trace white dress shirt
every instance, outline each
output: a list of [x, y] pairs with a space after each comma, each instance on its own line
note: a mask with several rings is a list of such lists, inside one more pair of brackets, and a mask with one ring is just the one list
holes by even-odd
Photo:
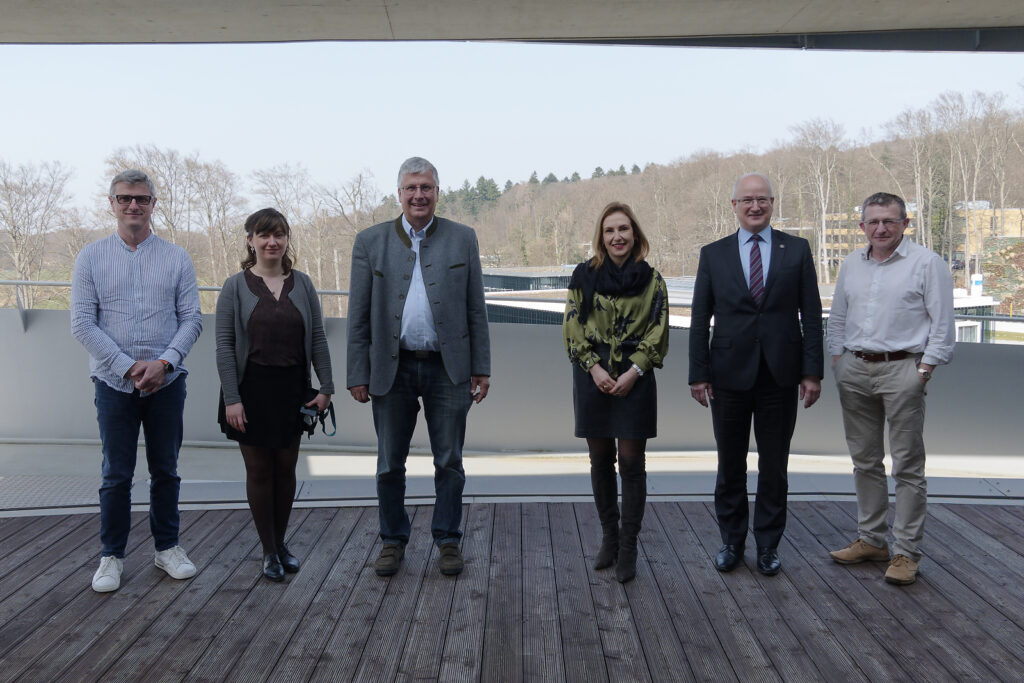
[[953, 307], [952, 278], [948, 267], [938, 254], [904, 237], [890, 257], [880, 263], [871, 257], [868, 247], [859, 249], [849, 255], [840, 270], [827, 327], [829, 355], [841, 355], [844, 350], [875, 352], [906, 351], [923, 354], [921, 361], [932, 366], [950, 362], [955, 342], [955, 329]]
[[402, 220], [403, 227], [409, 235], [416, 260], [414, 264], [411, 282], [404, 306], [401, 324], [400, 348], [411, 350], [420, 350], [439, 351], [439, 346], [434, 321], [427, 296], [423, 279], [420, 260], [420, 246], [427, 230], [435, 219], [420, 231], [416, 231], [403, 214]]

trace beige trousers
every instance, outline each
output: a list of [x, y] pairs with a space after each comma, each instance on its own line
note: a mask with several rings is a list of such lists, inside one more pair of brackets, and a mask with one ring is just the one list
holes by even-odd
[[895, 511], [892, 531], [894, 539], [893, 554], [902, 554], [916, 561], [920, 560], [919, 544], [922, 539], [926, 512], [925, 452], [923, 438], [925, 410], [925, 385], [917, 371], [920, 353], [899, 361], [867, 362], [846, 351], [838, 360], [834, 368], [842, 408], [846, 439], [853, 463], [858, 507], [858, 529], [860, 538], [876, 547], [886, 547], [888, 499], [886, 472], [883, 464], [884, 450], [883, 431], [887, 420], [889, 429], [889, 443], [892, 460], [892, 475], [895, 482]]

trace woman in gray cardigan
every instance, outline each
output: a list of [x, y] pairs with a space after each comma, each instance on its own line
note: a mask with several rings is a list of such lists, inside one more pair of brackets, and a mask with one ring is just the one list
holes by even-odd
[[[248, 502], [264, 552], [263, 573], [269, 580], [282, 581], [285, 573], [298, 572], [299, 562], [284, 542], [296, 486], [295, 472], [303, 424], [299, 406], [315, 407], [319, 412], [326, 409], [334, 391], [330, 358], [319, 301], [309, 276], [293, 268], [289, 244], [290, 228], [284, 216], [273, 208], [259, 210], [246, 219], [247, 253], [240, 272], [228, 278], [221, 289], [216, 311], [216, 356], [221, 385], [219, 420], [223, 432], [238, 443], [246, 466]], [[312, 400], [310, 365], [315, 371], [321, 387]]]

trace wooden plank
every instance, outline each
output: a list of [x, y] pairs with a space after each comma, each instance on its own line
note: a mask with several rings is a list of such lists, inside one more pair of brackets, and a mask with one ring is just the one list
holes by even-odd
[[522, 587], [523, 605], [523, 676], [525, 681], [561, 681], [565, 675], [565, 666], [561, 646], [562, 639], [560, 619], [556, 607], [558, 596], [548, 510], [548, 504], [536, 502], [523, 504], [521, 508], [521, 523], [523, 563]]
[[[247, 568], [256, 578], [248, 593], [238, 605], [223, 628], [218, 631], [201, 656], [189, 670], [186, 680], [219, 680], [235, 666], [242, 652], [264, 622], [272, 618], [288, 590], [289, 582], [271, 582], [262, 576], [262, 546], [252, 562], [245, 562], [241, 566]], [[314, 516], [311, 509], [295, 509], [292, 514], [291, 523], [297, 534], [297, 545], [302, 546], [309, 541], [308, 536], [318, 536], [325, 522], [323, 513]], [[306, 520], [311, 516], [316, 517], [313, 524], [307, 525]]]
[[[374, 547], [378, 537], [378, 516], [376, 508], [350, 508], [360, 513], [352, 532], [347, 538], [325, 534], [322, 539], [323, 549], [318, 546], [313, 552], [328, 554], [330, 545], [335, 545], [339, 553], [322, 585], [286, 646], [268, 680], [275, 681], [289, 681], [308, 680], [322, 655], [327, 661], [332, 656], [324, 651], [348, 602], [353, 599], [353, 592], [359, 578], [370, 560], [369, 553]], [[375, 583], [380, 584], [379, 580], [374, 576]]]
[[[203, 581], [217, 582], [215, 598], [210, 599], [195, 612], [189, 622], [149, 663], [149, 668], [135, 675], [146, 680], [179, 681], [190, 674], [224, 629], [231, 631], [235, 628], [247, 628], [246, 616], [239, 611], [246, 600], [250, 600], [253, 592], [257, 592], [257, 599], [272, 603], [273, 590], [283, 591], [284, 587], [265, 580], [261, 573], [262, 550], [254, 528], [250, 523], [241, 531], [218, 558], [214, 571], [204, 572]], [[298, 509], [291, 522], [300, 524], [306, 513]]]
[[0, 517], [0, 556], [6, 556], [25, 543], [25, 540], [44, 534], [46, 530], [62, 521], [67, 515], [47, 515], [41, 516]]
[[494, 524], [490, 555], [486, 616], [483, 628], [483, 653], [481, 665], [481, 681], [524, 681], [523, 661], [524, 657], [523, 572], [523, 540], [520, 504], [510, 503], [496, 505], [494, 511]]
[[[659, 508], [659, 515], [670, 540], [670, 544], [680, 563], [685, 569], [702, 608], [739, 680], [781, 680], [768, 656], [726, 585], [731, 576], [722, 574], [714, 568], [712, 553], [717, 552], [717, 546], [709, 553], [693, 521], [709, 515], [703, 503], [683, 502]], [[744, 566], [740, 566], [733, 573], [750, 571]], [[701, 521], [697, 528], [703, 528], [707, 521]]]
[[956, 551], [959, 556], [965, 559], [978, 560], [975, 564], [983, 564], [987, 574], [1010, 594], [1019, 600], [1024, 601], [1024, 561], [1019, 553], [1010, 547], [1000, 538], [996, 538], [967, 520], [964, 515], [957, 515], [946, 505], [931, 505], [929, 511], [937, 540], [944, 545]]
[[[785, 565], [781, 573], [773, 577], [762, 577], [755, 568], [756, 553], [746, 565], [721, 576], [736, 605], [779, 675], [785, 680], [814, 680], [822, 676], [808, 652], [798, 638], [780, 607], [772, 602], [769, 588], [775, 595], [794, 590], [786, 574]], [[721, 546], [720, 533], [712, 503], [705, 503], [702, 515], [699, 508], [694, 508], [687, 517], [708, 558], [713, 558]]]
[[[695, 564], [692, 557], [686, 565], [681, 562], [675, 551], [668, 527], [662, 520], [663, 516], [673, 525], [676, 534], [689, 533], [689, 527], [683, 530], [678, 527], [687, 523], [675, 503], [650, 503], [648, 512], [645, 516], [642, 537], [643, 548], [653, 583], [663, 603], [668, 622], [665, 627], [677, 640], [688, 667], [679, 670], [679, 680], [687, 679], [687, 672], [696, 681], [729, 681], [738, 679], [688, 576], [688, 568]], [[646, 636], [642, 626], [638, 625], [646, 649]], [[652, 674], [658, 676], [657, 666], [652, 666]], [[666, 666], [666, 673], [671, 674], [675, 669]], [[697, 559], [696, 563], [705, 564], [704, 557]], [[648, 661], [656, 661], [653, 657], [648, 656]], [[634, 615], [639, 611], [634, 607]]]
[[[36, 680], [56, 680], [61, 670], [82, 654], [108, 629], [116, 625], [118, 620], [136, 606], [138, 600], [148, 592], [165, 574], [152, 565], [152, 554], [143, 560], [142, 553], [132, 552], [125, 563], [120, 590], [112, 593], [100, 594], [91, 590], [90, 580], [93, 569], [84, 566], [76, 573], [79, 578], [77, 595], [58, 612], [21, 643], [16, 651], [4, 655], [8, 671], [25, 671], [30, 667]], [[202, 512], [183, 512], [181, 516], [181, 532], [186, 533], [193, 523], [202, 516]], [[151, 547], [152, 537], [139, 533], [135, 543], [128, 541], [133, 551], [140, 546]]]
[[318, 594], [332, 589], [324, 587], [328, 575], [360, 515], [360, 510], [353, 508], [318, 508], [311, 511], [302, 527], [295, 530], [288, 542], [289, 548], [302, 562], [300, 571], [288, 580], [288, 586], [273, 614], [273, 618], [265, 621], [251, 640], [226, 679], [233, 681], [246, 681], [261, 680], [277, 665], [280, 657]]
[[967, 504], [960, 505], [948, 505], [949, 509], [984, 531], [1020, 556], [1024, 557], [1024, 536], [1018, 532], [1024, 525], [1024, 519], [1009, 512], [1021, 506], [1010, 506]]
[[182, 547], [188, 546], [190, 558], [197, 567], [197, 577], [181, 581], [165, 577], [158, 581], [146, 595], [140, 597], [135, 608], [119, 618], [115, 627], [107, 630], [75, 661], [62, 671], [61, 676], [69, 680], [98, 680], [105, 677], [104, 672], [130, 648], [134, 648], [136, 640], [154, 624], [169, 619], [171, 607], [182, 594], [196, 590], [196, 578], [203, 573], [210, 561], [223, 547], [225, 537], [233, 539], [242, 525], [242, 521], [225, 513], [207, 511], [197, 523], [191, 526], [181, 539]]
[[494, 504], [476, 503], [470, 505], [463, 545], [465, 564], [465, 570], [456, 577], [451, 613], [440, 671], [440, 681], [480, 681], [483, 646], [483, 627], [486, 615], [491, 540], [494, 520]]
[[575, 516], [571, 504], [553, 504], [548, 504], [550, 528], [557, 592], [557, 603], [561, 629], [566, 681], [608, 681], [609, 677], [595, 610]]
[[434, 549], [430, 529], [432, 506], [411, 507], [411, 532], [402, 565], [397, 574], [390, 577], [377, 577], [371, 563], [381, 546], [379, 542], [371, 551], [369, 561], [360, 575], [349, 602], [338, 621], [334, 632], [313, 673], [313, 680], [392, 680], [396, 674], [401, 650], [406, 644], [406, 637], [426, 565]]
[[[576, 503], [573, 507], [584, 557], [584, 565], [588, 573], [591, 596], [593, 600], [602, 647], [610, 680], [648, 681], [652, 679], [634, 621], [634, 615], [624, 587], [616, 580], [613, 567], [602, 571], [595, 571], [592, 565], [600, 544], [602, 532], [595, 508], [594, 503]], [[643, 590], [649, 591], [652, 584], [647, 583]], [[639, 579], [634, 579], [630, 587], [635, 587]], [[659, 662], [657, 668], [663, 667], [665, 663]], [[641, 567], [645, 574], [649, 573], [645, 567]], [[641, 557], [637, 565], [643, 565]]]
[[[95, 555], [98, 544], [98, 515], [76, 516], [58, 516], [58, 523], [50, 526], [40, 527], [33, 525], [24, 529], [26, 536], [20, 539], [21, 547], [11, 547], [0, 563], [0, 601], [16, 595], [22, 595], [26, 586], [51, 567], [66, 567], [65, 559], [70, 548], [86, 545], [93, 551], [90, 555]], [[140, 520], [133, 519], [136, 525]]]
[[222, 596], [220, 592], [229, 576], [253, 549], [253, 532], [250, 511], [246, 510], [209, 511], [207, 515], [220, 516], [222, 520], [212, 536], [220, 542], [206, 559], [197, 554], [195, 559], [205, 562], [202, 570], [188, 582], [188, 590], [179, 593], [160, 618], [154, 619], [144, 633], [139, 636], [105, 672], [104, 681], [133, 681], [156, 676], [145, 672], [150, 668], [163, 672], [169, 659], [184, 651], [183, 644], [202, 627], [204, 610], [221, 607], [230, 600], [228, 595]]
[[[875, 567], [870, 580], [864, 582], [864, 587], [891, 613], [897, 616], [914, 638], [933, 654], [936, 660], [948, 671], [948, 675], [958, 680], [977, 677], [988, 678], [994, 673], [980, 657], [950, 632], [942, 623], [951, 616], [941, 608], [947, 602], [933, 584], [922, 574], [913, 585], [899, 587], [887, 584], [879, 574], [885, 567]], [[841, 546], [844, 535], [837, 528], [831, 538], [837, 547]]]

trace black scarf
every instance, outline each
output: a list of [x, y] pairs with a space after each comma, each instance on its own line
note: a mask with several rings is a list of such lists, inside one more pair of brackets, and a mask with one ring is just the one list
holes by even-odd
[[569, 284], [569, 289], [579, 289], [582, 293], [582, 299], [578, 317], [580, 325], [585, 324], [590, 312], [595, 292], [608, 296], [631, 296], [641, 293], [649, 284], [653, 274], [653, 268], [643, 260], [635, 261], [631, 258], [627, 258], [622, 267], [617, 266], [610, 258], [606, 257], [601, 267], [592, 268], [589, 260], [579, 264], [574, 271]]

